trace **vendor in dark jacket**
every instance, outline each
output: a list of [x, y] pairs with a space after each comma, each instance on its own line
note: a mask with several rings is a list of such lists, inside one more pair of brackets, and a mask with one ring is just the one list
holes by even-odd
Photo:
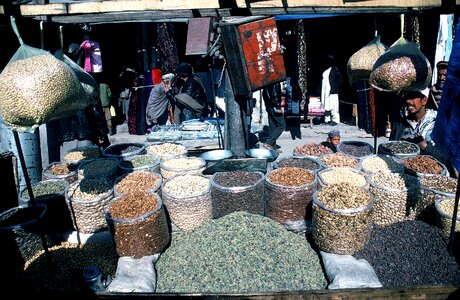
[[207, 116], [207, 97], [203, 87], [198, 77], [195, 77], [193, 73], [193, 69], [191, 65], [187, 63], [180, 63], [176, 69], [176, 75], [178, 79], [175, 84], [179, 88], [177, 92], [173, 97], [171, 93], [167, 94], [169, 99], [174, 103], [174, 120], [175, 124], [180, 124], [184, 121], [192, 119], [196, 119]]
[[404, 91], [399, 94], [405, 105], [400, 118], [394, 122], [389, 140], [405, 140], [417, 144], [420, 148], [421, 152], [420, 153], [424, 155], [431, 155], [446, 166], [451, 176], [456, 177], [456, 171], [449, 159], [445, 151], [436, 146], [433, 141], [431, 135], [435, 122], [437, 114], [437, 111], [426, 108], [429, 92], [429, 88], [417, 91]]

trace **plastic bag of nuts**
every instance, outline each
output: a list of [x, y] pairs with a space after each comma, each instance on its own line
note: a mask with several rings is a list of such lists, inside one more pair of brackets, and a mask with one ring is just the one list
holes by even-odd
[[74, 227], [78, 231], [84, 233], [93, 233], [103, 229], [107, 228], [107, 223], [105, 219], [105, 215], [104, 210], [107, 206], [109, 201], [113, 198], [113, 185], [105, 178], [92, 178], [90, 179], [83, 179], [69, 185], [65, 191], [65, 199], [70, 211]]
[[120, 176], [115, 180], [114, 187], [114, 196], [116, 197], [122, 194], [129, 193], [136, 191], [148, 191], [155, 192], [159, 193], [163, 180], [160, 174], [151, 172], [139, 171], [135, 171]]
[[213, 218], [219, 218], [236, 211], [245, 211], [254, 214], [264, 215], [264, 183], [265, 175], [261, 172], [237, 171], [230, 171], [228, 172], [216, 172], [211, 178], [211, 190], [213, 214]]
[[320, 250], [334, 254], [351, 255], [363, 249], [368, 242], [372, 226], [372, 220], [374, 199], [370, 192], [366, 190], [347, 183], [339, 183], [326, 186], [313, 194], [312, 219], [312, 233], [314, 241]]
[[341, 183], [348, 183], [358, 187], [367, 189], [369, 186], [367, 179], [364, 173], [356, 169], [348, 167], [335, 167], [331, 168], [325, 169], [318, 172], [318, 177], [320, 178], [319, 182], [320, 186], [328, 185], [332, 184]]
[[323, 168], [340, 167], [347, 167], [354, 168], [358, 169], [360, 167], [357, 159], [347, 154], [341, 153], [342, 152], [337, 152], [335, 153], [329, 154], [325, 154], [321, 155], [318, 159], [318, 161], [322, 164]]
[[75, 182], [78, 178], [77, 172], [78, 166], [77, 164], [62, 162], [52, 162], [43, 170], [42, 175], [42, 180], [53, 179], [63, 179], [70, 183]]
[[206, 162], [203, 158], [199, 157], [180, 157], [178, 158], [173, 158], [168, 160], [164, 160], [160, 162], [160, 172], [164, 179], [171, 177], [178, 174], [202, 174], [202, 172], [206, 167]]
[[129, 256], [135, 258], [139, 258], [156, 254], [162, 252], [170, 241], [171, 236], [168, 226], [166, 214], [161, 198], [157, 193], [136, 191], [134, 192], [121, 195], [112, 199], [105, 210], [105, 216], [115, 243], [117, 253], [121, 256]]
[[91, 160], [95, 159], [100, 157], [101, 154], [98, 146], [92, 145], [88, 146], [86, 146], [78, 147], [70, 149], [65, 152], [64, 153], [61, 161], [71, 163], [78, 164]]
[[160, 159], [161, 161], [182, 157], [186, 157], [188, 152], [185, 147], [181, 144], [177, 143], [163, 142], [165, 143], [153, 143], [150, 145], [146, 147], [147, 154], [157, 155]]
[[265, 178], [265, 189], [264, 193], [265, 203], [265, 215], [277, 222], [284, 225], [289, 230], [296, 232], [306, 232], [306, 219], [311, 220], [311, 208], [309, 205], [312, 199], [313, 193], [317, 190], [318, 182], [314, 172], [303, 168], [293, 167], [286, 167], [273, 170], [268, 173]]
[[[436, 216], [436, 224], [441, 230], [445, 237], [449, 237], [452, 225], [452, 218], [454, 214], [455, 197], [443, 197], [435, 201]], [[459, 214], [457, 210], [457, 214], [455, 224], [455, 237], [457, 241], [460, 230], [460, 223]]]
[[347, 73], [349, 78], [349, 82], [352, 83], [358, 80], [368, 80], [371, 73], [374, 65], [378, 58], [389, 48], [380, 41], [381, 37], [380, 35], [377, 35], [372, 41], [360, 49], [351, 56], [348, 61], [347, 66]]
[[179, 228], [186, 231], [191, 230], [211, 220], [212, 218], [212, 205], [210, 184], [210, 180], [202, 175], [184, 174], [179, 174], [165, 180], [162, 186], [162, 190], [163, 200], [169, 215], [173, 224]]
[[108, 179], [113, 182], [116, 179], [119, 162], [119, 160], [115, 158], [99, 158], [89, 161], [85, 162], [79, 165], [78, 170], [78, 176], [79, 180], [86, 178], [97, 178], [104, 177]]
[[391, 92], [391, 91], [410, 90], [421, 90], [429, 86], [432, 75], [432, 71], [430, 63], [423, 53], [420, 50], [418, 45], [413, 42], [408, 42], [405, 38], [401, 37], [380, 56], [375, 63], [369, 78], [369, 83], [374, 87], [380, 90]]
[[127, 157], [122, 158], [118, 167], [121, 174], [129, 173], [135, 171], [143, 171], [160, 173], [160, 158], [156, 155], [144, 154], [139, 155], [135, 155]]
[[409, 219], [415, 219], [415, 208], [417, 205], [419, 200], [420, 186], [418, 178], [404, 173], [385, 173], [379, 172], [369, 176], [368, 180], [370, 184], [369, 190], [375, 199], [373, 219], [376, 224], [384, 226]]
[[439, 175], [433, 175], [420, 178], [420, 199], [416, 209], [417, 218], [430, 224], [435, 225], [436, 222], [435, 201], [441, 198], [454, 198], [457, 186], [457, 180], [453, 178], [447, 176]]

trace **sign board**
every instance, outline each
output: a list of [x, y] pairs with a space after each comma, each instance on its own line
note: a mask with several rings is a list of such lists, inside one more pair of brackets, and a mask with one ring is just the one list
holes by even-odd
[[278, 34], [278, 29], [274, 18], [268, 18], [237, 25], [237, 24], [223, 26], [222, 29], [224, 45], [228, 66], [228, 70], [235, 94], [247, 94], [272, 83], [278, 82], [286, 79], [286, 74], [283, 56], [281, 52], [280, 41]]

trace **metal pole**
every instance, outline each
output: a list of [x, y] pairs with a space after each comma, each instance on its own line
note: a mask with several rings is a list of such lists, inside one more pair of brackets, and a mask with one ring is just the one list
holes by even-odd
[[33, 192], [25, 161], [18, 133], [15, 131], [13, 131], [13, 134], [17, 149], [18, 154], [20, 161], [24, 178], [27, 188], [29, 195], [30, 201], [32, 205], [36, 220], [38, 225], [39, 233], [40, 238], [44, 249], [47, 262], [49, 267], [52, 268], [52, 262], [51, 257], [49, 253], [48, 248], [45, 237], [44, 238], [42, 225], [36, 209], [36, 201]]
[[449, 245], [449, 253], [453, 255], [455, 243], [455, 238], [456, 230], [455, 230], [457, 218], [458, 206], [460, 194], [460, 177], [458, 177], [455, 201], [452, 219], [450, 234]]

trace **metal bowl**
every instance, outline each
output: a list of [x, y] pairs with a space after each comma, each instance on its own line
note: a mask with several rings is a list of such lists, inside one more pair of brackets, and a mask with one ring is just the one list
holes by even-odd
[[277, 151], [273, 150], [264, 149], [258, 148], [260, 149], [252, 149], [246, 150], [246, 156], [248, 157], [255, 158], [266, 159], [270, 162], [275, 161], [277, 158], [279, 154]]
[[225, 159], [234, 158], [235, 156], [234, 152], [230, 150], [227, 150], [221, 149], [219, 150], [213, 150], [205, 152], [201, 154], [201, 158], [202, 158], [208, 162], [214, 162], [219, 161]]

